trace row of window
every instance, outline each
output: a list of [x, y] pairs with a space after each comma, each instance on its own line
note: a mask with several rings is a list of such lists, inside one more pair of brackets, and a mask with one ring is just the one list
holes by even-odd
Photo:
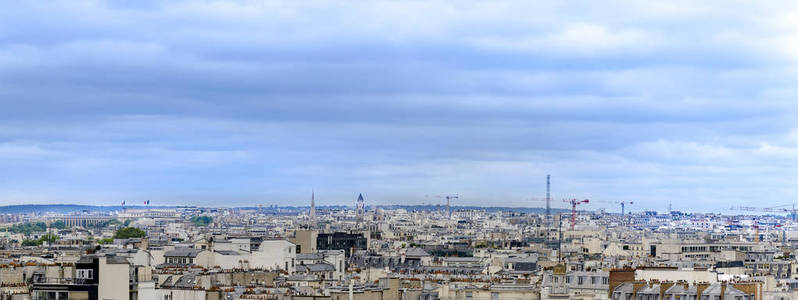
[[[685, 295], [671, 294], [663, 296], [663, 300], [697, 300], [697, 295]], [[659, 294], [638, 294], [635, 300], [660, 300]], [[632, 294], [628, 293], [624, 294], [620, 292], [615, 292], [612, 297], [612, 300], [632, 300]], [[701, 300], [721, 300], [720, 295], [702, 295]], [[735, 296], [733, 300], [747, 300], [754, 299], [753, 295], [747, 295], [743, 296]]]
[[[600, 280], [602, 285], [603, 284], [608, 284], [608, 277], [600, 276], [566, 276], [565, 279], [565, 283], [569, 285], [572, 281], [572, 277], [576, 277], [577, 283], [577, 285], [583, 285], [586, 281], [588, 277], [590, 281], [590, 284], [595, 285]], [[555, 284], [559, 282], [559, 277], [557, 276], [552, 276], [552, 280]]]
[[81, 279], [93, 279], [93, 269], [78, 269], [76, 272], [76, 278]]
[[194, 259], [193, 258], [179, 257], [168, 257], [166, 260], [167, 263], [174, 264], [192, 264], [194, 263]]

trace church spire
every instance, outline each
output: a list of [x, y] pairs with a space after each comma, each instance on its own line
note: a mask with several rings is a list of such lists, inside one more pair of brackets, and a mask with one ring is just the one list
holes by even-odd
[[365, 210], [364, 199], [362, 195], [363, 194], [359, 194], [356, 204], [356, 208], [357, 220], [362, 221], [364, 217]]

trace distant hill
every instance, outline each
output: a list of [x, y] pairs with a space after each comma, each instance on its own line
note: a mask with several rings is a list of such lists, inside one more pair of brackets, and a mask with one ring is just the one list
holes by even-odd
[[[507, 207], [497, 206], [493, 207], [473, 206], [451, 206], [452, 211], [463, 210], [481, 210], [489, 212], [499, 212], [504, 211], [524, 213], [533, 213], [542, 214], [546, 212], [546, 208], [536, 207]], [[398, 205], [396, 206], [381, 206], [387, 208], [400, 208], [408, 210], [418, 210], [433, 211], [443, 209], [445, 209], [445, 206], [431, 205]], [[570, 212], [570, 209], [555, 208], [551, 208], [551, 213], [555, 214], [563, 212]]]
[[[536, 213], [541, 214], [545, 213], [546, 209], [538, 207], [506, 207], [498, 206], [494, 207], [472, 206], [451, 206], [452, 211], [463, 210], [481, 210], [491, 212], [507, 211], [523, 213]], [[410, 211], [435, 211], [445, 209], [445, 206], [441, 205], [372, 205], [367, 206], [367, 210], [372, 210], [378, 207], [389, 209], [404, 209]], [[279, 207], [271, 206], [266, 206], [260, 209], [266, 211], [272, 211], [278, 208], [283, 211], [304, 211], [309, 209], [309, 206], [283, 206]], [[317, 209], [353, 209], [353, 206], [335, 205], [328, 206], [317, 206]], [[570, 212], [570, 209], [556, 208], [551, 208], [551, 212], [553, 214]], [[258, 207], [240, 207], [240, 209], [259, 209]]]
[[[0, 206], [0, 214], [15, 214], [38, 213], [69, 213], [86, 211], [93, 212], [109, 212], [121, 210], [123, 206], [101, 206], [87, 205], [65, 204], [32, 204], [30, 205], [18, 205]], [[143, 206], [125, 206], [128, 208], [143, 208]]]
[[[90, 212], [110, 212], [122, 210], [123, 206], [101, 206], [69, 204], [32, 204], [28, 205], [16, 205], [0, 206], [0, 214], [17, 214], [40, 213], [70, 213], [87, 211]], [[482, 210], [490, 212], [507, 211], [530, 213], [545, 213], [545, 208], [517, 207], [492, 207], [470, 206], [451, 206], [452, 211], [461, 210]], [[431, 205], [382, 205], [378, 207], [390, 209], [395, 209], [399, 208], [411, 211], [433, 211], [445, 209], [445, 206]], [[265, 211], [274, 211], [278, 208], [284, 212], [294, 212], [307, 210], [309, 206], [286, 206], [280, 207], [269, 206], [261, 208]], [[336, 206], [318, 206], [317, 209], [352, 209], [351, 206], [334, 205]], [[558, 208], [552, 208], [551, 213], [569, 212], [570, 210]], [[132, 209], [143, 209], [151, 206], [125, 206], [125, 208]], [[153, 206], [151, 208], [173, 208], [181, 206]], [[257, 207], [237, 207], [240, 209], [260, 209]], [[369, 206], [368, 209], [373, 210], [377, 206]]]

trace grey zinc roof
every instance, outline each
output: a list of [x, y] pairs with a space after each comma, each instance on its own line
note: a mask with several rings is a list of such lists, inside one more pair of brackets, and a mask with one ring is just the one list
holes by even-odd
[[180, 278], [174, 285], [176, 287], [180, 287], [189, 288], [198, 285], [198, 278], [194, 275], [196, 274], [186, 274]]
[[110, 256], [106, 256], [106, 263], [111, 264], [129, 264], [129, 262], [127, 258], [114, 255], [108, 255]]
[[688, 294], [695, 295], [697, 294], [697, 286], [695, 285], [690, 285], [687, 289], [686, 293]]
[[505, 262], [512, 263], [534, 263], [538, 261], [538, 257], [536, 256], [528, 256], [526, 257], [509, 257], [505, 259]]
[[702, 295], [720, 295], [721, 293], [721, 285], [717, 283], [713, 283], [703, 291]]
[[659, 294], [660, 292], [660, 285], [658, 284], [653, 284], [650, 286], [646, 286], [642, 287], [638, 290], [638, 294]]
[[631, 293], [634, 291], [634, 285], [631, 283], [629, 281], [618, 286], [614, 289], [614, 292], [618, 292]]
[[324, 259], [324, 256], [320, 253], [299, 253], [301, 254], [296, 254], [296, 259], [299, 260], [320, 260]]
[[175, 250], [169, 251], [165, 253], [164, 252], [164, 257], [196, 257], [199, 253], [203, 251], [204, 250], [199, 249], [189, 248], [176, 248]]
[[744, 296], [745, 294], [745, 293], [735, 288], [731, 285], [728, 285], [725, 291], [725, 295], [726, 297], [733, 296]]
[[665, 294], [683, 294], [687, 292], [684, 286], [680, 284], [674, 284], [672, 287], [668, 288], [665, 292]]
[[447, 257], [443, 259], [446, 261], [453, 262], [480, 262], [482, 259], [478, 257]]
[[94, 258], [90, 256], [82, 256], [78, 259], [77, 263], [84, 264], [88, 264], [93, 262]]
[[314, 264], [298, 265], [296, 268], [298, 272], [322, 272], [335, 271], [335, 267], [332, 265], [325, 263], [317, 263], [319, 264]]
[[167, 277], [161, 285], [162, 286], [170, 286], [172, 285], [173, 275], [172, 277], [171, 275]]
[[287, 276], [287, 280], [292, 281], [308, 281], [317, 280], [318, 278], [314, 275], [295, 274]]
[[406, 253], [406, 256], [411, 257], [426, 257], [431, 255], [424, 250], [420, 248], [412, 247], [414, 248], [409, 248]]

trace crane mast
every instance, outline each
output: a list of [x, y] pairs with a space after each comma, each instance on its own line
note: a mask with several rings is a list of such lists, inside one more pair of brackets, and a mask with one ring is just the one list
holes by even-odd
[[571, 230], [573, 230], [575, 225], [576, 219], [576, 206], [578, 205], [585, 204], [589, 203], [589, 199], [580, 200], [576, 199], [564, 199], [563, 201], [568, 203], [571, 204], [572, 208], [571, 219]]

